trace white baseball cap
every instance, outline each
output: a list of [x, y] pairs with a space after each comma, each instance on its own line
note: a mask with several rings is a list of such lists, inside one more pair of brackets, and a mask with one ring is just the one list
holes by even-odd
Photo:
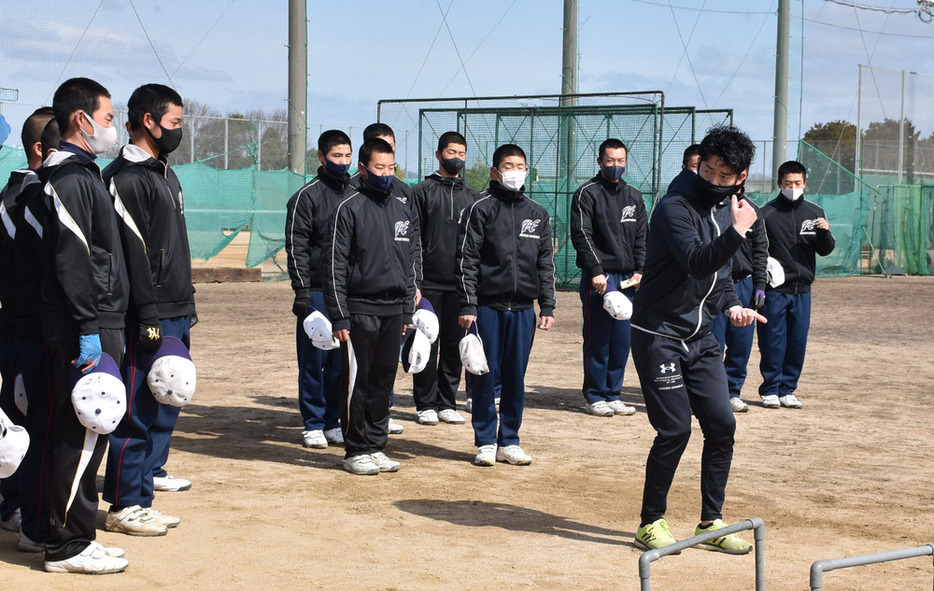
[[618, 291], [608, 291], [604, 294], [603, 303], [603, 309], [613, 318], [617, 320], [628, 320], [631, 318], [633, 309], [631, 300], [624, 294]]
[[0, 409], [0, 479], [10, 477], [19, 467], [29, 447], [29, 435], [23, 427], [14, 424], [4, 412]]
[[406, 373], [414, 374], [423, 371], [428, 364], [431, 348], [431, 344], [428, 338], [421, 330], [416, 328], [408, 330], [404, 337], [400, 355], [400, 360]]
[[312, 310], [310, 314], [303, 320], [303, 328], [306, 334], [311, 341], [314, 347], [323, 350], [330, 350], [340, 348], [340, 341], [333, 336], [332, 329], [332, 325], [326, 316], [318, 310]]
[[152, 358], [147, 376], [147, 384], [154, 397], [160, 403], [178, 407], [184, 406], [190, 402], [195, 392], [196, 386], [196, 370], [188, 349], [182, 341], [174, 337], [163, 337], [161, 345]]
[[88, 429], [100, 434], [110, 434], [119, 424], [127, 410], [126, 389], [116, 362], [109, 354], [103, 353], [97, 366], [87, 374], [82, 375], [78, 369], [73, 367], [69, 370], [72, 382], [72, 402], [79, 422]]
[[415, 327], [425, 334], [431, 344], [437, 340], [440, 330], [439, 320], [430, 303], [424, 296], [420, 301], [419, 308], [413, 315], [412, 319]]
[[785, 282], [785, 276], [783, 267], [779, 261], [772, 257], [768, 257], [767, 262], [767, 276], [769, 285], [773, 288], [779, 287], [781, 285]]
[[489, 373], [489, 365], [484, 350], [483, 345], [476, 328], [476, 323], [474, 323], [473, 332], [468, 333], [459, 343], [459, 350], [462, 364], [467, 371], [475, 375], [483, 375]]
[[17, 408], [24, 416], [27, 414], [28, 404], [28, 400], [25, 388], [22, 373], [16, 375], [14, 382], [14, 401]]

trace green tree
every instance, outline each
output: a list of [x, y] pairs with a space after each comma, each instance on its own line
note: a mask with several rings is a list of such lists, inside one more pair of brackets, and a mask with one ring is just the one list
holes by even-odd
[[839, 120], [826, 123], [816, 123], [803, 135], [803, 140], [842, 165], [846, 170], [855, 171], [855, 157], [857, 130], [855, 125], [847, 121]]
[[903, 146], [902, 155], [902, 171], [907, 178], [909, 184], [912, 183], [917, 164], [915, 160], [916, 150], [920, 136], [920, 132], [910, 120], [905, 119], [903, 137], [899, 120], [886, 118], [881, 122], [870, 122], [862, 136], [862, 169], [886, 174], [897, 174], [899, 169], [899, 155], [900, 137]]
[[474, 166], [464, 169], [463, 174], [466, 184], [479, 191], [483, 191], [488, 189], [490, 169], [489, 165], [478, 158]]

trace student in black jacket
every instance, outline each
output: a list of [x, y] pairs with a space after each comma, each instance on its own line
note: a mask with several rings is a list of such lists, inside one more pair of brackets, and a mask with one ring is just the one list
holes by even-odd
[[760, 355], [760, 369], [763, 379], [759, 391], [764, 408], [801, 408], [802, 404], [795, 394], [804, 362], [810, 321], [811, 301], [811, 285], [814, 281], [816, 264], [815, 255], [827, 256], [834, 250], [835, 241], [822, 208], [802, 197], [806, 188], [806, 168], [799, 162], [789, 161], [782, 164], [778, 170], [780, 194], [761, 209], [769, 241], [769, 254], [780, 263], [784, 271], [784, 283], [768, 290], [763, 312], [770, 320], [769, 324], [757, 327]]
[[[731, 259], [731, 276], [737, 297], [743, 305], [759, 310], [766, 300], [765, 290], [767, 282], [766, 269], [768, 254], [768, 241], [762, 216], [760, 214], [752, 228], [747, 232], [746, 239]], [[729, 388], [731, 409], [735, 412], [748, 412], [748, 406], [741, 398], [741, 393], [747, 374], [747, 368], [755, 333], [755, 325], [741, 327], [732, 325], [727, 316], [722, 314], [715, 317], [713, 331], [724, 354], [724, 362]], [[753, 202], [748, 202], [758, 214], [760, 209]], [[725, 200], [720, 207], [726, 207], [730, 203]]]
[[632, 287], [622, 290], [631, 299], [642, 276], [647, 228], [647, 213], [641, 193], [622, 179], [627, 163], [627, 148], [620, 140], [610, 138], [601, 143], [597, 160], [600, 172], [576, 191], [571, 204], [571, 238], [577, 254], [576, 262], [582, 273], [579, 291], [583, 309], [583, 354], [584, 376], [582, 391], [588, 413], [598, 416], [631, 415], [637, 410], [619, 400], [630, 349], [630, 321], [613, 319], [603, 308], [603, 299], [609, 284], [612, 289], [631, 279]]
[[113, 111], [109, 93], [101, 84], [86, 78], [74, 78], [62, 83], [53, 96], [53, 109], [63, 138], [58, 149], [46, 162], [55, 168], [43, 189], [47, 208], [55, 213], [44, 230], [43, 240], [50, 241], [49, 281], [43, 280], [41, 320], [54, 396], [51, 415], [49, 504], [51, 529], [45, 551], [45, 571], [105, 574], [124, 571], [128, 563], [119, 548], [105, 548], [95, 542], [98, 499], [95, 480], [108, 440], [85, 428], [78, 420], [71, 399], [70, 366], [87, 373], [97, 365], [105, 351], [120, 365], [124, 348], [124, 317], [128, 306], [129, 285], [114, 205], [95, 159], [116, 144], [116, 129], [112, 127]]
[[466, 139], [458, 132], [450, 131], [441, 135], [435, 156], [439, 163], [439, 169], [413, 188], [412, 197], [419, 216], [422, 271], [418, 281], [422, 297], [430, 302], [439, 319], [440, 333], [432, 348], [426, 369], [413, 375], [413, 394], [420, 424], [432, 425], [440, 422], [462, 424], [467, 421], [456, 409], [456, 395], [460, 382], [462, 370], [458, 345], [465, 332], [458, 324], [459, 311], [454, 274], [458, 228], [463, 212], [479, 198], [479, 193], [465, 183], [461, 175], [466, 159]]
[[[720, 349], [711, 331], [714, 316], [727, 313], [733, 325], [744, 326], [766, 320], [752, 309], [744, 308], [736, 296], [729, 273], [729, 260], [744, 241], [746, 233], [756, 220], [755, 209], [735, 195], [745, 179], [756, 149], [747, 135], [732, 126], [713, 127], [701, 143], [701, 164], [698, 175], [687, 169], [681, 172], [653, 212], [648, 237], [644, 276], [635, 297], [632, 321], [632, 355], [639, 377], [649, 419], [657, 434], [647, 460], [640, 524], [636, 534], [636, 545], [651, 550], [676, 543], [664, 518], [668, 493], [681, 457], [690, 438], [692, 412], [698, 419], [704, 435], [701, 475], [702, 511], [696, 533], [724, 526], [721, 513], [732, 457], [735, 426]], [[752, 546], [734, 534], [713, 539], [708, 545], [712, 549], [737, 554], [748, 553]], [[717, 208], [725, 198], [730, 199], [730, 208]]]
[[384, 140], [374, 139], [363, 144], [359, 151], [359, 167], [362, 179], [359, 189], [338, 204], [331, 217], [331, 238], [325, 261], [326, 279], [324, 287], [326, 305], [335, 337], [341, 341], [342, 366], [341, 381], [341, 406], [345, 448], [344, 469], [353, 474], [369, 475], [400, 470], [400, 464], [382, 453], [387, 441], [389, 421], [389, 402], [399, 357], [400, 340], [405, 328], [411, 326], [416, 304], [415, 259], [417, 220], [410, 206], [393, 197], [391, 190], [395, 167], [392, 148]]
[[298, 393], [299, 407], [303, 422], [302, 440], [305, 447], [322, 449], [331, 444], [344, 443], [340, 424], [339, 383], [341, 364], [339, 350], [324, 351], [314, 347], [304, 331], [303, 323], [311, 307], [327, 316], [323, 287], [325, 279], [325, 261], [330, 245], [330, 217], [337, 205], [355, 191], [350, 187], [348, 171], [352, 158], [351, 139], [341, 130], [329, 130], [322, 133], [318, 140], [318, 158], [321, 165], [318, 169], [317, 176], [292, 196], [286, 205], [287, 213], [285, 230], [288, 267], [292, 288], [295, 294], [292, 310], [296, 317], [296, 346], [298, 362]]
[[[554, 249], [549, 216], [545, 209], [524, 194], [528, 169], [525, 152], [517, 145], [505, 144], [494, 150], [490, 186], [464, 214], [458, 241], [456, 272], [458, 300], [461, 306], [459, 324], [469, 330], [475, 323], [491, 371], [481, 376], [467, 374], [467, 395], [473, 399], [472, 420], [478, 452], [473, 463], [483, 466], [493, 466], [496, 461], [519, 465], [531, 465], [532, 459], [519, 445], [519, 434], [524, 406], [525, 388], [524, 380], [536, 325], [533, 301], [538, 300], [540, 311], [539, 329], [548, 330], [554, 325], [555, 291]], [[498, 418], [494, 399], [497, 382], [502, 386]]]
[[169, 453], [170, 439], [179, 415], [180, 407], [157, 403], [146, 384], [147, 356], [157, 350], [164, 335], [174, 337], [189, 345], [194, 306], [190, 256], [181, 186], [175, 173], [168, 165], [167, 157], [179, 144], [182, 138], [183, 104], [178, 92], [161, 84], [148, 84], [135, 89], [128, 102], [128, 125], [130, 141], [104, 172], [119, 217], [130, 282], [131, 305], [127, 317], [127, 344], [123, 372], [128, 391], [127, 415], [110, 437], [103, 498], [111, 504], [104, 527], [109, 531], [137, 535], [161, 535], [179, 523], [179, 518], [161, 514], [152, 508], [154, 491], [185, 490], [192, 486], [188, 480], [167, 476], [163, 467]]

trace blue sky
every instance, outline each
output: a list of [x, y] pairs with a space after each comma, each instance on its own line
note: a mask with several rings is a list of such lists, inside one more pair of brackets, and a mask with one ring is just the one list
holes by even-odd
[[[183, 95], [228, 113], [285, 108], [287, 92], [287, 2], [235, 0], [73, 0], [69, 2], [0, 0], [0, 87], [19, 89], [19, 102], [0, 105], [15, 130], [7, 145], [18, 145], [19, 121], [36, 107], [49, 102], [57, 83], [71, 76], [90, 76], [110, 88], [116, 102], [124, 102], [135, 87], [146, 82], [169, 83]], [[308, 2], [308, 115], [310, 139], [331, 126], [348, 130], [357, 143], [363, 126], [375, 120], [378, 99], [558, 93], [560, 89], [563, 2], [559, 0], [312, 0]], [[579, 84], [581, 93], [663, 89], [668, 105], [735, 109], [735, 122], [757, 140], [771, 139], [777, 0], [579, 0]], [[856, 9], [825, 0], [792, 0], [788, 139], [794, 140], [814, 123], [846, 118], [855, 122], [858, 64], [931, 74], [918, 80], [934, 79], [930, 49], [934, 40], [934, 24], [925, 24], [915, 15]], [[864, 106], [897, 118], [899, 77], [893, 73], [865, 83]], [[913, 118], [925, 137], [934, 131], [934, 116], [924, 107], [929, 100], [909, 104]], [[857, 5], [895, 10], [917, 8], [916, 0], [854, 0]], [[911, 86], [916, 95], [931, 87]]]

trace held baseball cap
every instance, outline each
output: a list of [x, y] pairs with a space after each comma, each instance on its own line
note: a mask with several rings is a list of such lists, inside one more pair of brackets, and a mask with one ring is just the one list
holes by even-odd
[[772, 257], [768, 257], [767, 262], [767, 276], [769, 285], [773, 288], [777, 288], [785, 282], [785, 277], [784, 270], [780, 262], [776, 259]]
[[27, 414], [28, 402], [22, 374], [17, 374], [14, 381], [14, 401], [17, 408], [24, 416]]
[[439, 320], [433, 309], [432, 305], [424, 296], [420, 301], [418, 308], [412, 317], [414, 326], [426, 335], [430, 343], [434, 344], [439, 335], [440, 329]]
[[88, 429], [100, 434], [109, 434], [116, 428], [126, 412], [126, 389], [116, 362], [109, 354], [103, 353], [97, 366], [87, 374], [82, 375], [80, 371], [73, 366], [68, 369], [72, 385], [72, 402], [79, 422]]
[[604, 294], [603, 303], [603, 308], [611, 317], [617, 320], [629, 320], [632, 315], [632, 303], [626, 295], [618, 291], [608, 291]]
[[431, 344], [428, 338], [421, 330], [415, 328], [408, 330], [403, 338], [403, 342], [400, 354], [400, 361], [406, 373], [414, 374], [423, 371], [427, 365], [431, 349]]
[[467, 371], [475, 375], [483, 375], [489, 373], [489, 367], [482, 342], [477, 331], [475, 322], [471, 332], [466, 335], [459, 343], [459, 350], [462, 364]]
[[147, 376], [147, 384], [155, 399], [163, 404], [179, 407], [184, 406], [190, 402], [196, 388], [196, 370], [187, 347], [176, 337], [163, 337], [160, 347], [153, 356]]
[[0, 409], [0, 479], [10, 477], [19, 467], [27, 451], [29, 444], [29, 435], [23, 427], [14, 424], [4, 412]]
[[311, 341], [314, 347], [325, 351], [340, 348], [340, 341], [333, 336], [331, 323], [319, 310], [312, 309], [311, 313], [303, 320], [303, 328], [306, 334]]

